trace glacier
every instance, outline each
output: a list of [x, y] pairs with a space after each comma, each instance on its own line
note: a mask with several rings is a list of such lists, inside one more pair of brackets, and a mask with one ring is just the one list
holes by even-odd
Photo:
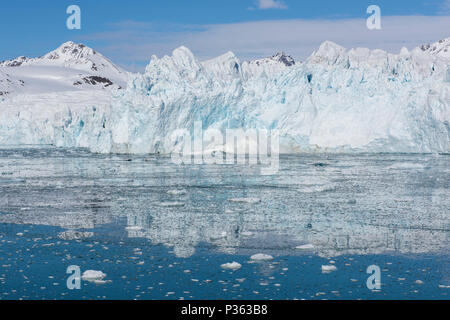
[[[195, 122], [201, 121], [203, 129], [255, 129], [276, 130], [280, 134], [280, 153], [317, 153], [321, 152], [340, 153], [355, 152], [448, 153], [450, 130], [450, 38], [409, 51], [404, 47], [398, 55], [364, 48], [347, 49], [327, 40], [309, 57], [301, 63], [288, 60], [283, 54], [271, 58], [242, 62], [231, 52], [211, 60], [200, 62], [189, 49], [182, 47], [175, 49], [171, 56], [152, 57], [144, 73], [130, 75], [125, 89], [87, 90], [21, 94], [13, 96], [0, 96], [0, 146], [48, 144], [68, 148], [81, 147], [97, 153], [168, 154], [181, 149], [184, 142], [170, 138], [180, 128], [193, 132]], [[212, 142], [205, 147], [209, 150], [221, 150], [222, 144]]]

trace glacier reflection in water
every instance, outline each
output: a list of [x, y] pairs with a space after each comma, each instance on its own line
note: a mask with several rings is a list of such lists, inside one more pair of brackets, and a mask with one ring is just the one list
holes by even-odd
[[[0, 223], [47, 225], [65, 228], [58, 236], [63, 239], [90, 238], [99, 226], [110, 224], [127, 232], [128, 237], [149, 238], [152, 244], [162, 244], [171, 248], [177, 257], [190, 257], [200, 245], [229, 254], [249, 254], [264, 252], [274, 255], [294, 255], [313, 252], [323, 257], [332, 257], [347, 254], [412, 253], [448, 253], [450, 224], [450, 192], [449, 155], [309, 155], [281, 156], [280, 171], [275, 176], [261, 176], [257, 166], [219, 165], [180, 166], [171, 163], [170, 158], [152, 156], [94, 155], [82, 150], [45, 149], [0, 149]], [[303, 244], [307, 250], [295, 249]]]

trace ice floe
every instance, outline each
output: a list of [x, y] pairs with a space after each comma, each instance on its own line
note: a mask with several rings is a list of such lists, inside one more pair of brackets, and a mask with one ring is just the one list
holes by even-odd
[[228, 270], [232, 270], [234, 271], [239, 269], [243, 266], [239, 263], [235, 262], [230, 262], [232, 263], [226, 263], [221, 265], [221, 268]]

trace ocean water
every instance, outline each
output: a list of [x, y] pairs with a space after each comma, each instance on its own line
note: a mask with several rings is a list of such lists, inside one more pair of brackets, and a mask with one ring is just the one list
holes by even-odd
[[[450, 283], [450, 155], [365, 154], [359, 155], [294, 155], [280, 157], [280, 171], [274, 176], [261, 176], [258, 165], [198, 165], [180, 166], [172, 163], [167, 156], [94, 155], [84, 150], [68, 150], [52, 148], [0, 149], [0, 299], [449, 299]], [[106, 274], [102, 281], [80, 280], [80, 289], [68, 289], [68, 266], [78, 266], [80, 271], [97, 270]], [[380, 288], [368, 288], [369, 265], [380, 269]], [[259, 253], [270, 255], [272, 260], [252, 261], [251, 256]], [[238, 262], [241, 268], [235, 270], [223, 269], [222, 264]], [[335, 266], [326, 273], [321, 266]]]

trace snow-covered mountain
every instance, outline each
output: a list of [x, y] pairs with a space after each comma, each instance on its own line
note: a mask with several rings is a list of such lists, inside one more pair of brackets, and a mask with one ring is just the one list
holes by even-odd
[[296, 62], [292, 57], [288, 55], [283, 52], [280, 52], [273, 56], [268, 58], [258, 59], [250, 61], [246, 61], [242, 63], [242, 67], [245, 73], [252, 76], [272, 75], [285, 71], [289, 68], [295, 66]]
[[56, 92], [91, 89], [100, 89], [108, 87], [124, 87], [126, 84], [128, 73], [115, 65], [101, 54], [82, 44], [78, 44], [71, 42], [66, 42], [55, 50], [50, 52], [39, 58], [28, 58], [22, 56], [12, 60], [0, 62], [0, 74], [7, 74], [10, 81], [2, 82], [0, 77], [0, 92], [7, 92], [8, 95], [21, 94], [30, 94]]
[[431, 54], [443, 59], [446, 59], [448, 62], [450, 59], [450, 38], [446, 38], [448, 39], [443, 39], [433, 44], [430, 44], [422, 45], [421, 48], [424, 51]]
[[24, 82], [13, 78], [8, 74], [3, 72], [0, 69], [0, 97], [3, 97], [9, 94], [13, 91], [20, 87], [24, 87]]
[[[32, 97], [21, 95], [0, 102], [0, 144], [51, 144], [67, 147], [86, 147], [95, 152], [168, 153], [183, 147], [181, 141], [171, 141], [172, 133], [181, 128], [193, 131], [194, 121], [202, 121], [204, 130], [214, 128], [223, 131], [228, 128], [279, 130], [282, 153], [314, 152], [449, 152], [450, 122], [450, 38], [432, 44], [419, 47], [409, 51], [404, 47], [399, 54], [361, 48], [348, 50], [327, 40], [303, 63], [296, 62], [283, 53], [270, 58], [242, 63], [232, 52], [202, 63], [185, 46], [174, 50], [172, 55], [160, 58], [153, 56], [144, 73], [132, 75], [125, 90], [91, 96], [84, 92], [51, 93]], [[210, 150], [221, 150], [222, 145], [212, 143], [204, 147]]]
[[[295, 65], [295, 60], [288, 55], [282, 52], [268, 58], [259, 59], [241, 62], [232, 52], [228, 52], [228, 53], [207, 61], [201, 62], [201, 64], [210, 75], [217, 76], [218, 79], [225, 80], [238, 77], [246, 80], [253, 77], [269, 77], [282, 72]], [[180, 50], [184, 50], [186, 48], [179, 48]]]

